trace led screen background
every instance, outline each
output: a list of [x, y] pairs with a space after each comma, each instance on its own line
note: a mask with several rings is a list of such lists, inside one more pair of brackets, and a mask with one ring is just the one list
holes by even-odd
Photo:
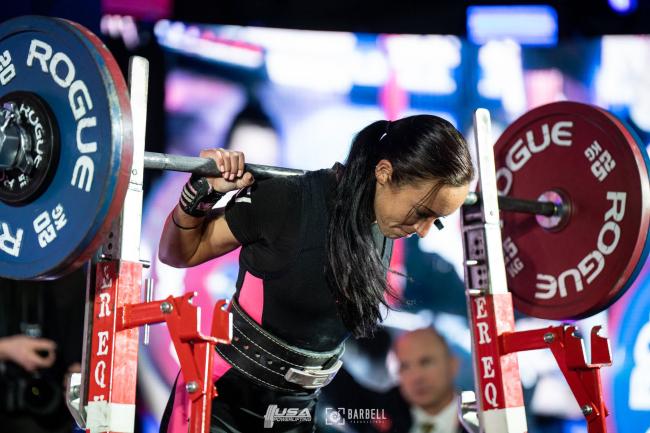
[[[609, 36], [547, 46], [527, 46], [508, 39], [492, 40], [479, 46], [449, 35], [385, 35], [303, 31], [227, 26], [198, 26], [161, 20], [156, 27], [156, 35], [166, 54], [165, 104], [168, 153], [197, 155], [202, 148], [233, 147], [244, 151], [249, 162], [308, 169], [324, 168], [344, 159], [353, 135], [370, 122], [383, 118], [394, 119], [416, 113], [433, 113], [448, 119], [471, 140], [471, 118], [474, 108], [485, 107], [491, 110], [495, 137], [509, 123], [529, 109], [545, 103], [566, 99], [592, 103], [608, 108], [635, 129], [645, 147], [650, 129], [650, 38], [645, 37]], [[388, 336], [433, 322], [449, 340], [464, 364], [458, 386], [469, 390], [472, 378], [462, 279], [462, 249], [457, 215], [446, 220], [445, 229], [420, 240], [412, 238], [398, 242], [391, 266], [411, 278], [392, 277], [392, 282], [410, 303], [388, 317], [385, 324]], [[650, 367], [650, 298], [638, 294], [647, 283], [645, 270], [635, 285], [611, 311], [579, 323], [585, 330], [598, 323], [608, 326], [613, 345], [614, 367], [606, 370], [606, 387], [610, 402], [612, 428], [620, 432], [650, 432], [650, 382], [639, 372]], [[191, 269], [174, 269], [155, 260], [162, 225], [188, 175], [168, 172], [159, 177], [148, 194], [143, 220], [143, 253], [153, 258], [149, 276], [156, 281], [156, 299], [196, 290], [198, 304], [203, 307], [202, 329], [209, 330], [213, 301], [233, 295], [238, 268], [236, 252]], [[565, 431], [584, 431], [577, 408], [549, 352], [533, 352], [520, 354], [521, 377], [526, 388], [528, 416], [562, 417]], [[151, 329], [151, 344], [143, 349], [139, 376], [146, 407], [145, 426], [154, 430], [179, 367], [164, 326]], [[382, 389], [393, 383], [391, 357], [367, 355], [359, 343], [346, 353], [346, 366], [362, 383]], [[519, 316], [518, 329], [543, 327], [549, 322]]]

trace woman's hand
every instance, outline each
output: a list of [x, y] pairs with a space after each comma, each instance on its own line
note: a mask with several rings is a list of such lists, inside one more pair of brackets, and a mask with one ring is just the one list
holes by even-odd
[[158, 253], [160, 259], [163, 263], [176, 267], [187, 267], [196, 265], [234, 250], [240, 245], [230, 230], [222, 214], [206, 219], [206, 215], [223, 195], [227, 192], [247, 187], [254, 182], [253, 174], [245, 172], [245, 161], [243, 153], [218, 149], [208, 149], [200, 152], [200, 157], [212, 159], [222, 174], [222, 177], [204, 177], [193, 174], [184, 187], [177, 206], [173, 209], [166, 221], [161, 236]]
[[208, 181], [214, 190], [218, 192], [223, 193], [244, 188], [251, 185], [255, 180], [251, 172], [244, 172], [245, 168], [245, 157], [242, 152], [219, 149], [208, 149], [200, 152], [200, 157], [213, 159], [222, 175], [221, 177], [207, 177]]

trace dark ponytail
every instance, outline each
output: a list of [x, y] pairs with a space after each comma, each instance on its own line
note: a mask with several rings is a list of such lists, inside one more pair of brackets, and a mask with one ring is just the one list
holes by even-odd
[[354, 139], [345, 166], [341, 168], [339, 181], [328, 227], [327, 260], [326, 273], [342, 319], [355, 336], [371, 335], [381, 318], [380, 304], [390, 308], [386, 298], [398, 299], [397, 295], [386, 282], [386, 270], [374, 245], [371, 228], [374, 219], [374, 201], [376, 184], [375, 167], [380, 160], [387, 159], [393, 166], [392, 182], [399, 184], [410, 183], [425, 180], [437, 180], [436, 187], [447, 185], [462, 186], [468, 183], [474, 175], [467, 145], [461, 134], [448, 122], [436, 116], [428, 115], [416, 115], [393, 122], [377, 121], [360, 131]]

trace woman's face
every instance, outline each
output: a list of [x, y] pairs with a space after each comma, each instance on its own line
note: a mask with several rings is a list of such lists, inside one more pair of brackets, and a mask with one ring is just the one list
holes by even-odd
[[415, 183], [399, 185], [391, 182], [392, 166], [388, 160], [381, 160], [375, 169], [376, 181], [376, 188], [374, 206], [376, 220], [380, 230], [386, 237], [395, 239], [416, 234], [420, 237], [426, 236], [436, 219], [449, 215], [458, 209], [463, 203], [468, 192], [469, 185], [457, 187], [449, 186], [443, 186], [434, 190], [437, 182], [432, 180], [424, 180]]

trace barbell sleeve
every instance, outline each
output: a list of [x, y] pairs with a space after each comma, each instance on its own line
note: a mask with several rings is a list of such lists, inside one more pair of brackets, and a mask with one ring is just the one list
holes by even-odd
[[[149, 169], [166, 170], [193, 173], [201, 176], [218, 177], [222, 174], [218, 169], [214, 160], [207, 158], [173, 155], [161, 153], [149, 152], [145, 152], [144, 161], [144, 168]], [[254, 164], [245, 164], [245, 171], [251, 172], [255, 178], [259, 180], [273, 177], [284, 176], [293, 176], [305, 174], [307, 170], [294, 169]]]
[[[498, 199], [499, 210], [510, 211], [547, 216], [556, 216], [560, 215], [562, 210], [561, 206], [551, 202], [546, 202], [514, 198], [506, 196], [499, 196]], [[473, 205], [479, 203], [481, 199], [480, 193], [469, 192], [465, 200], [464, 205]]]

